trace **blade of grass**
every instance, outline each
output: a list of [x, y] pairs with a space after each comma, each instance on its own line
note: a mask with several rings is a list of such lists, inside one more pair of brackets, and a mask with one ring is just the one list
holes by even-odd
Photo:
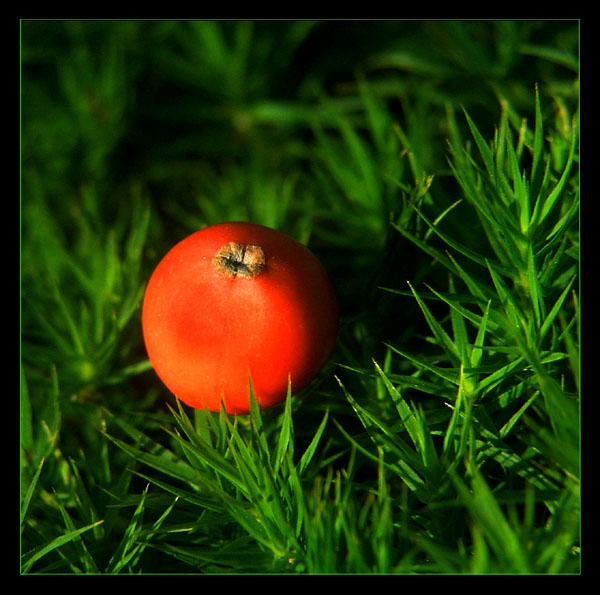
[[546, 198], [539, 197], [535, 204], [530, 223], [530, 227], [538, 227], [545, 221], [558, 202], [561, 197], [569, 179], [570, 172], [575, 156], [578, 140], [578, 135], [574, 130], [572, 133], [570, 147], [568, 157], [560, 178], [555, 186]]
[[521, 544], [520, 538], [512, 528], [502, 511], [494, 495], [480, 473], [475, 472], [472, 478], [471, 490], [454, 475], [454, 481], [461, 499], [469, 512], [478, 523], [484, 537], [499, 559], [509, 559], [511, 568], [517, 573], [527, 573], [529, 569], [526, 556]]
[[22, 528], [27, 513], [30, 502], [34, 492], [45, 461], [45, 457], [42, 457], [38, 466], [32, 478], [26, 491], [21, 504], [20, 519], [20, 523]]
[[288, 383], [288, 389], [285, 401], [284, 410], [281, 422], [281, 427], [277, 444], [273, 465], [274, 473], [278, 475], [287, 457], [293, 461], [294, 449], [294, 430], [292, 417], [291, 404], [292, 395], [291, 392], [291, 383]]
[[83, 533], [92, 529], [101, 524], [104, 521], [100, 520], [99, 521], [77, 529], [69, 531], [57, 537], [50, 542], [44, 545], [38, 547], [24, 555], [21, 568], [23, 573], [29, 573], [35, 563], [51, 552], [71, 542]]
[[432, 314], [429, 309], [421, 298], [413, 288], [409, 281], [408, 283], [409, 287], [420, 307], [431, 330], [441, 346], [456, 369], [460, 366], [460, 355], [457, 350], [455, 343], [451, 339], [446, 332]]
[[302, 477], [306, 471], [317, 450], [318, 446], [323, 435], [329, 418], [329, 410], [326, 411], [315, 433], [309, 444], [302, 455], [297, 466], [298, 477]]

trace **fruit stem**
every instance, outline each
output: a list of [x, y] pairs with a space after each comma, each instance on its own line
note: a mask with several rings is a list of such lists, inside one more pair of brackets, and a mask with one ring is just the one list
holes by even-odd
[[265, 257], [263, 249], [259, 246], [255, 245], [245, 245], [235, 242], [229, 242], [220, 248], [213, 260], [214, 266], [220, 273], [232, 278], [242, 277], [243, 278], [253, 278], [260, 274], [265, 266]]

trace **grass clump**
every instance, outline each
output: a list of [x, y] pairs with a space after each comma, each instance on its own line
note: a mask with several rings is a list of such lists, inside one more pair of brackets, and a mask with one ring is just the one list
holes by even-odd
[[[22, 574], [576, 574], [580, 572], [580, 350], [578, 22], [574, 21], [50, 21], [22, 21], [21, 360], [20, 437]], [[249, 417], [187, 409], [169, 395], [151, 370], [141, 338], [140, 307], [145, 284], [154, 266], [172, 244], [201, 226], [232, 218], [275, 226], [312, 247], [331, 275], [341, 306], [340, 336], [333, 357], [311, 386], [273, 410], [261, 411], [253, 399]]]

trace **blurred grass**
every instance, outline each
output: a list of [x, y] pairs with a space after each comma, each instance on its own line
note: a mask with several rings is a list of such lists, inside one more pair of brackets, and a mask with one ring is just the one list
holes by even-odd
[[[121, 572], [498, 573], [579, 572], [579, 351], [578, 22], [557, 20], [483, 21], [330, 21], [26, 20], [21, 22], [21, 572], [117, 573]], [[139, 308], [146, 280], [159, 259], [176, 241], [204, 225], [228, 219], [251, 220], [278, 228], [310, 246], [326, 266], [337, 289], [342, 313], [340, 337], [333, 359], [313, 385], [281, 408], [238, 419], [178, 409], [149, 368], [140, 331]]]

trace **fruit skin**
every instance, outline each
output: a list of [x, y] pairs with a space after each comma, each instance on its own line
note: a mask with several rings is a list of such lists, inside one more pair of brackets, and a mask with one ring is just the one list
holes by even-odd
[[[154, 270], [145, 292], [142, 313], [143, 333], [149, 358], [158, 376], [177, 398], [190, 406], [219, 411], [222, 398], [228, 414], [247, 414], [249, 410], [249, 376], [260, 407], [265, 409], [285, 400], [290, 377], [293, 394], [307, 385], [320, 371], [332, 351], [337, 335], [338, 307], [333, 287], [323, 267], [305, 246], [279, 231], [257, 224], [242, 222], [227, 222], [209, 226], [190, 235], [172, 248]], [[230, 242], [263, 249], [265, 266], [254, 277], [226, 274], [215, 263], [215, 257]]]

